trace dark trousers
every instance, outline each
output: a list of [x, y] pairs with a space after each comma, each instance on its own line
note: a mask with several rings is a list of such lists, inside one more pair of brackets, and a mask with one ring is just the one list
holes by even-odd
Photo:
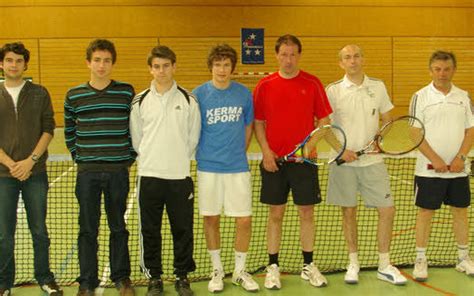
[[47, 204], [48, 180], [46, 172], [33, 175], [23, 182], [11, 177], [0, 177], [0, 288], [8, 289], [13, 286], [15, 274], [14, 241], [17, 218], [17, 208], [20, 192], [21, 192], [25, 207], [29, 229], [32, 235], [34, 254], [34, 265], [35, 277], [40, 285], [46, 284], [54, 281], [54, 276], [49, 267], [49, 251], [50, 241], [48, 235], [46, 224]]
[[124, 278], [129, 277], [131, 272], [130, 265], [128, 243], [129, 232], [126, 228], [124, 217], [129, 189], [129, 175], [127, 169], [123, 169], [119, 171], [111, 171], [95, 172], [91, 171], [79, 172], [77, 176], [76, 189], [76, 197], [78, 200], [80, 208], [79, 221], [80, 230], [78, 240], [80, 272], [80, 276], [77, 280], [82, 288], [94, 290], [99, 284], [98, 273], [98, 261], [97, 257], [98, 245], [97, 239], [99, 229], [101, 210], [101, 197], [103, 192], [104, 198], [104, 204], [110, 231], [109, 244], [109, 255], [111, 274], [111, 281], [117, 282]]
[[139, 198], [142, 244], [141, 248], [143, 260], [141, 264], [142, 269], [148, 278], [155, 278], [159, 277], [163, 274], [162, 263], [162, 239], [161, 232], [163, 211], [165, 207], [167, 212], [173, 237], [174, 251], [174, 273], [178, 276], [183, 276], [195, 270], [195, 263], [193, 259], [193, 205], [194, 201], [193, 190], [193, 182], [190, 177], [180, 180], [170, 180], [151, 177], [139, 177]]

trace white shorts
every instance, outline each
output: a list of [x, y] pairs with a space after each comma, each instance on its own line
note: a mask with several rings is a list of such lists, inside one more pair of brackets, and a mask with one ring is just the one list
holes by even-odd
[[221, 215], [223, 208], [225, 216], [238, 217], [247, 217], [252, 215], [252, 196], [251, 177], [250, 172], [234, 173], [214, 173], [197, 171], [198, 197], [198, 202], [200, 214], [204, 216], [214, 216]]
[[329, 172], [327, 194], [327, 203], [331, 205], [336, 205], [344, 207], [353, 207], [357, 206], [357, 196], [359, 192], [366, 207], [389, 207], [394, 205], [393, 198], [390, 189], [389, 176], [384, 163], [375, 164], [363, 167], [341, 166], [334, 164], [330, 164]]

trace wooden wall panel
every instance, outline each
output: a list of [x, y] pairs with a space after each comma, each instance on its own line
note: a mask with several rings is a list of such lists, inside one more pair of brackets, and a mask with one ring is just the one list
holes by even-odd
[[[42, 84], [48, 88], [52, 96], [56, 115], [56, 119], [59, 125], [63, 125], [63, 109], [64, 97], [67, 90], [77, 85], [87, 82], [90, 77], [90, 72], [86, 64], [85, 51], [91, 39], [41, 39], [40, 44], [41, 58]], [[148, 87], [151, 79], [146, 62], [146, 58], [151, 48], [157, 44], [157, 38], [117, 38], [112, 40], [115, 44], [117, 52], [117, 59], [112, 77], [114, 79], [131, 83], [138, 92]]]
[[[167, 6], [171, 5], [182, 6], [194, 5], [207, 6], [221, 6], [225, 5], [238, 6], [288, 6], [288, 0], [226, 0], [224, 4], [221, 0], [137, 0], [17, 0], [13, 1], [7, 1], [0, 3], [0, 6], [55, 6], [59, 5], [64, 6], [88, 6], [97, 5], [101, 6], [108, 5], [144, 5]], [[449, 1], [443, 0], [347, 0], [343, 1], [325, 0], [291, 0], [291, 6], [384, 6], [408, 6], [412, 7], [417, 6], [459, 7], [474, 7], [473, 0], [453, 0]]]
[[394, 38], [393, 56], [394, 58], [394, 75], [393, 79], [394, 91], [393, 91], [399, 105], [408, 107], [412, 95], [419, 89], [431, 82], [428, 65], [429, 59], [433, 51], [440, 49], [454, 52], [458, 61], [457, 72], [454, 78], [454, 83], [459, 87], [468, 91], [472, 94], [474, 91], [473, 79], [474, 75], [474, 38], [436, 38]]
[[[289, 32], [293, 32], [301, 36], [425, 36], [472, 36], [474, 29], [472, 18], [474, 14], [474, 8], [428, 7], [373, 7], [351, 6], [291, 6], [287, 7], [271, 6], [252, 6], [248, 7], [230, 6], [211, 6], [203, 8], [199, 6], [52, 6], [28, 7], [5, 7], [0, 10], [0, 27], [9, 29], [0, 33], [5, 38], [58, 38], [73, 37], [77, 38], [110, 37], [144, 37], [151, 36], [174, 37], [220, 37], [239, 36], [241, 27], [265, 27], [268, 35], [274, 36]], [[10, 26], [18, 21], [18, 15], [24, 16], [18, 26]]]

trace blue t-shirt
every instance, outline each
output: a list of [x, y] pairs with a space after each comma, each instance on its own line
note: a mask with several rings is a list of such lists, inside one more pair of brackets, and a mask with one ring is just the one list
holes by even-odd
[[196, 159], [198, 164], [198, 170], [202, 171], [220, 173], [236, 173], [249, 171], [248, 163], [246, 155], [245, 134], [246, 126], [252, 123], [254, 118], [253, 109], [253, 102], [251, 92], [242, 84], [232, 81], [230, 85], [227, 89], [221, 90], [213, 86], [212, 81], [208, 81], [192, 91], [197, 97], [201, 113], [201, 133], [196, 155]]

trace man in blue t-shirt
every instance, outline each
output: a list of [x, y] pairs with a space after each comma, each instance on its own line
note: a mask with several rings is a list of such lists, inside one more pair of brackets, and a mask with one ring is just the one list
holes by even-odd
[[201, 114], [201, 131], [200, 140], [197, 148], [199, 207], [200, 212], [204, 217], [204, 228], [207, 246], [211, 259], [213, 270], [208, 287], [209, 292], [218, 292], [224, 289], [223, 279], [225, 275], [220, 257], [220, 236], [219, 227], [220, 215], [223, 208], [225, 215], [235, 217], [236, 227], [235, 250], [235, 267], [232, 278], [233, 284], [239, 285], [248, 291], [259, 291], [259, 286], [245, 270], [245, 262], [251, 235], [251, 217], [252, 203], [251, 180], [246, 153], [247, 148], [251, 138], [253, 121], [253, 106], [251, 92], [244, 86], [231, 80], [231, 75], [235, 68], [237, 60], [237, 52], [227, 44], [221, 44], [212, 48], [209, 54], [207, 63], [212, 75], [212, 80], [205, 83], [198, 87], [193, 91], [199, 102]]

